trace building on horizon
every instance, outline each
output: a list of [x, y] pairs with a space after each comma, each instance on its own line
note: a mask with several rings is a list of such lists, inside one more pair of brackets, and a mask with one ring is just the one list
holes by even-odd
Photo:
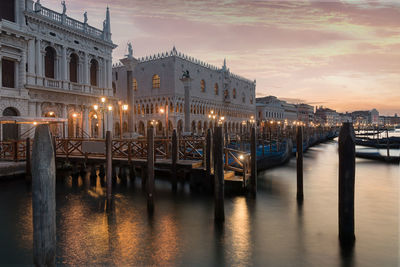
[[267, 96], [265, 97], [260, 97], [256, 99], [257, 119], [259, 123], [263, 121], [278, 121], [285, 122], [288, 124], [298, 121], [307, 124], [314, 123], [314, 107], [310, 105], [303, 103], [295, 104], [289, 103], [274, 96]]
[[[0, 112], [2, 116], [45, 117], [53, 117], [69, 119], [65, 125], [51, 127], [52, 133], [57, 136], [69, 136], [102, 137], [102, 129], [112, 130], [112, 111], [106, 111], [103, 117], [101, 109], [95, 110], [94, 105], [100, 102], [101, 97], [109, 98], [109, 104], [114, 105], [112, 86], [112, 50], [116, 47], [111, 40], [110, 21], [110, 14], [107, 7], [102, 30], [93, 27], [88, 24], [87, 13], [83, 13], [84, 19], [83, 23], [66, 15], [67, 9], [65, 2], [62, 2], [62, 13], [51, 10], [42, 5], [39, 0], [35, 3], [31, 0], [2, 0], [2, 7], [0, 11], [0, 57], [1, 61], [0, 82]], [[24, 133], [34, 134], [28, 130], [34, 126], [30, 125], [4, 124], [2, 128], [1, 140], [25, 138]]]
[[341, 121], [339, 113], [336, 112], [336, 110], [332, 110], [332, 109], [321, 106], [319, 107], [317, 107], [315, 113], [315, 123], [319, 124], [324, 125], [330, 126], [339, 124]]
[[[185, 118], [189, 118], [191, 133], [202, 134], [220, 119], [229, 132], [238, 132], [243, 122], [248, 123], [255, 115], [255, 98], [256, 82], [231, 73], [224, 59], [224, 64], [219, 68], [179, 52], [173, 46], [172, 50], [148, 57], [136, 59], [130, 55], [120, 61], [125, 64], [118, 64], [113, 66], [113, 85], [116, 91], [116, 96], [121, 99], [125, 99], [129, 106], [129, 114], [125, 115], [122, 123], [127, 124], [128, 131], [134, 131], [144, 135], [147, 128], [152, 124], [156, 124], [156, 131], [158, 135], [165, 133], [165, 127], [168, 123], [169, 134], [175, 128], [180, 132], [184, 132]], [[185, 95], [184, 83], [182, 79], [185, 75], [190, 77], [188, 94]], [[189, 100], [187, 110], [190, 114], [185, 117], [185, 100], [187, 95]], [[115, 128], [120, 127], [116, 121]]]

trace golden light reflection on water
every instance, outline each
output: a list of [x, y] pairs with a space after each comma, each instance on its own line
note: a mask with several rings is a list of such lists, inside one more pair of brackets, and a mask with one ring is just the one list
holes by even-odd
[[235, 198], [233, 205], [233, 211], [227, 222], [227, 225], [231, 231], [230, 233], [231, 243], [232, 248], [230, 251], [235, 255], [231, 255], [234, 260], [233, 265], [237, 266], [250, 263], [252, 253], [251, 252], [252, 248], [250, 232], [250, 221], [248, 208], [246, 200], [243, 196], [240, 198]]

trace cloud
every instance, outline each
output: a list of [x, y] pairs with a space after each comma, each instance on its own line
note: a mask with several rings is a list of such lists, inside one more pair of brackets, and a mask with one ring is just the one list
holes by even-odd
[[[223, 59], [227, 57], [228, 66], [232, 72], [251, 79], [257, 79], [257, 95], [274, 95], [287, 98], [302, 99], [311, 103], [320, 103], [339, 110], [360, 108], [369, 109], [376, 107], [386, 112], [400, 112], [400, 1], [353, 1], [349, 0], [323, 1], [288, 1], [206, 0], [202, 1], [192, 0], [145, 0], [88, 0], [84, 1], [67, 0], [67, 14], [82, 20], [83, 10], [87, 10], [90, 24], [101, 28], [106, 6], [110, 4], [113, 41], [120, 46], [113, 52], [114, 63], [126, 53], [126, 42], [133, 41], [134, 55], [138, 57], [169, 50], [175, 45], [180, 51], [220, 67]], [[57, 1], [42, 0], [43, 5], [60, 11], [61, 7]]]

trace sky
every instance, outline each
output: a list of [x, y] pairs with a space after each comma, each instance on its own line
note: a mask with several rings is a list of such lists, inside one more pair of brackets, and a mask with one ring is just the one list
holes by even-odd
[[[174, 45], [178, 51], [216, 66], [222, 66], [225, 57], [229, 71], [252, 80], [256, 80], [257, 97], [272, 95], [294, 102], [303, 102], [316, 106], [326, 106], [341, 112], [377, 108], [382, 115], [400, 114], [400, 1], [356, 0], [316, 1], [222, 0], [66, 0], [67, 15], [82, 21], [84, 11], [88, 11], [88, 23], [101, 29], [107, 5], [110, 7], [111, 19], [112, 41], [119, 46], [113, 52], [114, 64], [127, 53], [127, 43], [132, 42], [135, 58], [171, 50]], [[55, 0], [42, 0], [42, 5], [61, 12], [62, 8], [60, 2]]]

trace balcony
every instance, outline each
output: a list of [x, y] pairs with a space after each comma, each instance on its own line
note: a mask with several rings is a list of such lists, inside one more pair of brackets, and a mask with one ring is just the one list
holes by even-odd
[[112, 96], [112, 89], [102, 88], [85, 84], [77, 83], [66, 81], [48, 78], [29, 75], [27, 75], [27, 86], [28, 88], [32, 86], [37, 88], [44, 89], [58, 90], [62, 92], [69, 93], [67, 92], [74, 93], [90, 94], [98, 96]]
[[76, 20], [64, 15], [49, 9], [42, 6], [38, 12], [32, 11], [29, 13], [39, 15], [54, 22], [58, 23], [90, 35], [97, 38], [104, 39], [103, 31]]

